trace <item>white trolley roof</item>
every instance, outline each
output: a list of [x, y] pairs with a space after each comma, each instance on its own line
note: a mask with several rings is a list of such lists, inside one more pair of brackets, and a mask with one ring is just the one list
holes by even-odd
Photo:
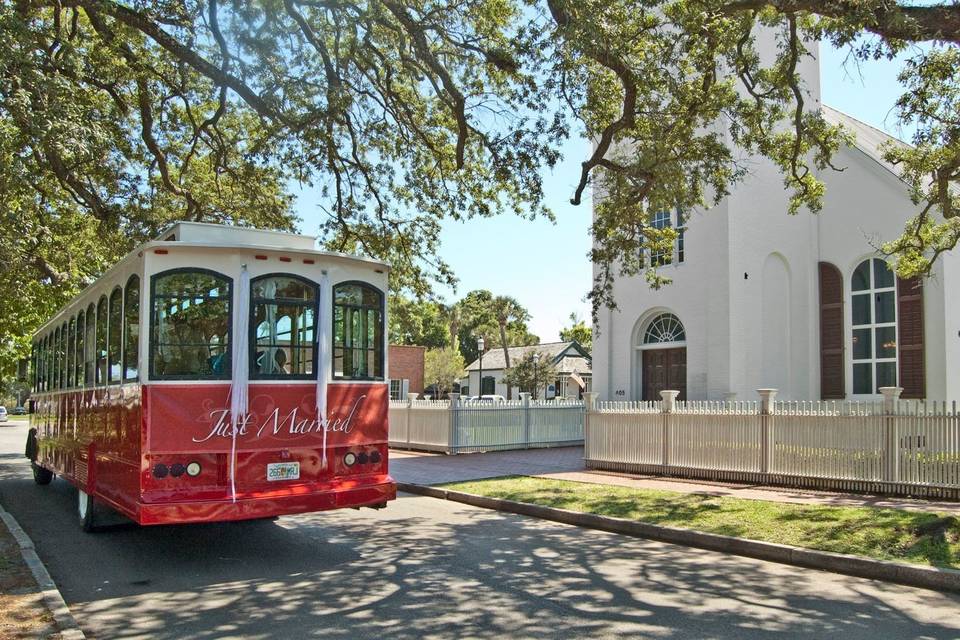
[[154, 240], [159, 241], [176, 241], [201, 244], [233, 246], [248, 246], [267, 247], [300, 251], [316, 251], [316, 237], [292, 233], [230, 226], [206, 223], [186, 222], [177, 222], [163, 230]]
[[383, 272], [389, 271], [389, 264], [375, 259], [317, 249], [317, 237], [286, 232], [248, 228], [208, 223], [186, 222], [176, 222], [166, 228], [153, 239], [142, 244], [127, 254], [82, 291], [35, 331], [36, 335], [61, 322], [78, 307], [83, 307], [87, 303], [77, 304], [92, 294], [94, 298], [100, 295], [98, 284], [108, 279], [128, 262], [139, 258], [147, 250], [158, 247], [169, 247], [171, 242], [186, 246], [224, 249], [237, 248], [266, 251], [284, 251], [312, 254], [322, 259], [342, 260], [368, 265]]

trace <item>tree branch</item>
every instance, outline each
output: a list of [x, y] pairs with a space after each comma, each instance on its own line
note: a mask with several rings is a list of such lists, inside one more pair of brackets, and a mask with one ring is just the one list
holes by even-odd
[[[101, 12], [130, 27], [146, 35], [177, 59], [193, 68], [219, 85], [228, 86], [262, 117], [280, 122], [288, 126], [292, 125], [282, 113], [241, 80], [235, 76], [222, 70], [173, 37], [148, 15], [108, 0], [63, 0], [62, 5], [80, 7], [89, 12]], [[49, 6], [59, 3], [41, 2], [37, 4]]]
[[[580, 205], [584, 191], [589, 182], [590, 173], [594, 167], [603, 165], [605, 156], [609, 149], [616, 134], [624, 129], [634, 126], [637, 98], [637, 79], [628, 65], [621, 59], [605, 47], [586, 44], [584, 52], [595, 61], [614, 72], [620, 81], [624, 91], [621, 116], [604, 128], [591, 157], [582, 163], [580, 180], [571, 201], [572, 205]], [[574, 21], [562, 0], [548, 0], [548, 6], [555, 22], [562, 29], [569, 29]]]
[[446, 67], [439, 61], [430, 48], [422, 28], [405, 9], [392, 0], [383, 0], [384, 5], [398, 20], [413, 40], [414, 48], [418, 58], [424, 62], [434, 74], [439, 77], [443, 87], [452, 102], [451, 107], [457, 123], [458, 131], [456, 147], [456, 162], [458, 170], [463, 167], [465, 162], [464, 156], [466, 143], [470, 128], [466, 116], [466, 102], [464, 96], [456, 85]]
[[863, 28], [887, 39], [911, 41], [927, 41], [934, 40], [960, 44], [960, 4], [923, 6], [903, 5], [885, 0], [873, 0], [867, 3], [854, 0], [738, 0], [721, 6], [719, 12], [728, 15], [770, 7], [782, 13], [805, 12], [832, 18], [846, 18], [862, 16], [864, 20]]

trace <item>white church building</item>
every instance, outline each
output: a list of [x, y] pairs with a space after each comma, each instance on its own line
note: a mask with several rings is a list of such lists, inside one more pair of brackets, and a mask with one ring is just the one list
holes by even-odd
[[[679, 389], [681, 399], [757, 399], [758, 388], [778, 388], [777, 400], [877, 399], [879, 386], [903, 386], [902, 397], [960, 401], [960, 253], [943, 254], [931, 279], [905, 281], [895, 277], [875, 250], [880, 243], [897, 237], [914, 208], [895, 167], [883, 161], [878, 146], [891, 139], [887, 134], [819, 102], [819, 70], [815, 59], [804, 68], [812, 96], [829, 122], [842, 124], [856, 134], [856, 145], [839, 150], [833, 162], [846, 170], [819, 173], [827, 188], [821, 214], [787, 215], [788, 199], [780, 172], [770, 161], [754, 157], [750, 173], [717, 207], [690, 213], [669, 265], [660, 267], [673, 283], [652, 291], [641, 277], [617, 280], [614, 290], [618, 310], [602, 309], [594, 329], [593, 368], [594, 390], [605, 400], [657, 400], [662, 389]], [[661, 214], [663, 224], [677, 225], [677, 212]]]

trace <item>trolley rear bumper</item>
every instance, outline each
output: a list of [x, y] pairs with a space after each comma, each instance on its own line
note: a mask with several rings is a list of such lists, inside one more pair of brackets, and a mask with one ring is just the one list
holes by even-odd
[[396, 485], [388, 476], [385, 482], [319, 491], [292, 492], [280, 495], [274, 494], [262, 496], [240, 495], [235, 502], [229, 498], [222, 500], [185, 501], [154, 503], [140, 503], [138, 522], [142, 525], [158, 525], [243, 520], [262, 518], [291, 514], [330, 510], [347, 507], [357, 507], [381, 505], [396, 498]]

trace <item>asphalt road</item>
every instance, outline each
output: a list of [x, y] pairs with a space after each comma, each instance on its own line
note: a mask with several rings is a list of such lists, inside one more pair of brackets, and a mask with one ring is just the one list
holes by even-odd
[[24, 526], [83, 629], [93, 638], [510, 638], [601, 637], [701, 638], [807, 637], [814, 638], [960, 638], [960, 597], [591, 531], [422, 497], [402, 496], [384, 511], [342, 511], [280, 518], [273, 522], [146, 528], [122, 524], [100, 534], [81, 534], [75, 520], [76, 492], [59, 478], [47, 487], [35, 487], [22, 454], [25, 426], [0, 426], [0, 501]]

